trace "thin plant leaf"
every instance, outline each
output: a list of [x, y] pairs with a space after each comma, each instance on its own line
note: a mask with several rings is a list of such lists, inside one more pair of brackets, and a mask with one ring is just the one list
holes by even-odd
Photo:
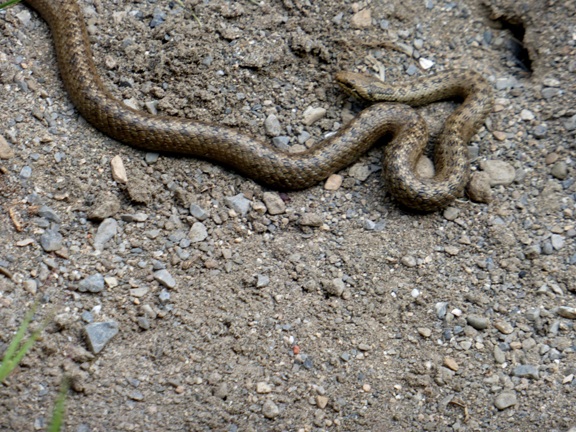
[[55, 404], [52, 414], [52, 418], [48, 427], [47, 432], [59, 432], [61, 429], [63, 424], [65, 407], [65, 403], [68, 391], [70, 387], [70, 382], [69, 378], [64, 377], [62, 381], [58, 397]]
[[0, 5], [0, 9], [3, 9], [15, 4], [19, 3], [22, 0], [11, 0], [5, 3], [1, 4]]
[[3, 382], [4, 380], [17, 365], [39, 336], [42, 328], [34, 332], [26, 341], [23, 346], [19, 349], [18, 348], [23, 338], [36, 311], [37, 303], [35, 303], [27, 313], [24, 319], [12, 341], [6, 351], [2, 362], [0, 365], [0, 382]]

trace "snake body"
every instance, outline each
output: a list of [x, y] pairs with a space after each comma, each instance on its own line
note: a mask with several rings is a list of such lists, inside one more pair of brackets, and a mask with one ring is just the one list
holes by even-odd
[[[454, 71], [392, 87], [375, 79], [358, 74], [342, 73], [337, 76], [337, 82], [349, 93], [363, 95], [372, 101], [383, 100], [402, 103], [377, 103], [367, 108], [334, 135], [304, 152], [295, 154], [285, 153], [266, 143], [227, 127], [175, 117], [155, 116], [130, 108], [114, 98], [103, 85], [93, 61], [86, 27], [77, 0], [24, 0], [27, 4], [37, 11], [49, 25], [53, 36], [60, 74], [68, 94], [80, 114], [95, 127], [112, 138], [142, 150], [175, 153], [206, 159], [230, 167], [244, 175], [273, 188], [295, 190], [310, 187], [352, 163], [384, 135], [392, 135], [392, 140], [385, 151], [383, 171], [391, 194], [404, 205], [419, 210], [434, 210], [445, 206], [461, 193], [467, 181], [469, 168], [465, 145], [484, 120], [491, 107], [491, 88], [479, 74], [465, 71]], [[464, 102], [449, 118], [435, 154], [436, 176], [432, 179], [422, 180], [414, 174], [415, 164], [424, 150], [428, 136], [426, 124], [414, 110], [404, 104], [422, 104], [453, 96], [464, 96]]]

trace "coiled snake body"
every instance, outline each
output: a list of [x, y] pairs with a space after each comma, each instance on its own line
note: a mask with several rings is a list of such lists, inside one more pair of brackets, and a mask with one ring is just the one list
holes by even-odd
[[466, 143], [483, 122], [492, 105], [491, 88], [478, 74], [470, 71], [455, 71], [439, 74], [434, 77], [391, 86], [363, 75], [348, 73], [339, 73], [336, 79], [347, 92], [375, 101], [388, 101], [417, 105], [455, 96], [464, 97], [464, 102], [448, 119], [435, 153], [436, 176], [432, 179], [420, 179], [414, 171], [417, 160], [423, 152], [428, 136], [426, 124], [414, 110], [402, 104], [377, 103], [364, 110], [339, 132], [303, 153], [289, 154], [235, 130], [217, 125], [180, 118], [149, 115], [126, 106], [111, 95], [101, 81], [94, 65], [84, 20], [76, 0], [24, 0], [46, 20], [52, 31], [61, 76], [70, 98], [82, 116], [95, 127], [112, 138], [142, 150], [176, 153], [207, 159], [232, 168], [246, 176], [271, 187], [282, 189], [303, 189], [311, 186], [349, 165], [372, 146], [382, 136], [390, 134], [394, 137], [384, 151], [384, 174], [390, 193], [405, 206], [420, 210], [434, 210], [445, 206], [463, 191], [469, 172]]

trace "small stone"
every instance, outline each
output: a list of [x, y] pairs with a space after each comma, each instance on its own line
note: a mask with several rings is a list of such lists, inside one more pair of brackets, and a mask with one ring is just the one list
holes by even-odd
[[170, 289], [175, 288], [176, 284], [176, 280], [173, 277], [167, 270], [163, 269], [155, 272], [154, 273], [154, 279], [156, 280], [166, 287]]
[[429, 338], [433, 332], [428, 328], [421, 327], [417, 329], [419, 334], [423, 337], [425, 338]]
[[483, 330], [487, 329], [489, 325], [489, 321], [487, 318], [477, 315], [471, 315], [467, 317], [467, 322], [469, 325], [477, 330]]
[[497, 320], [493, 324], [495, 328], [501, 332], [501, 333], [506, 335], [511, 334], [514, 330], [514, 328], [509, 322], [501, 320]]
[[303, 114], [303, 123], [308, 126], [312, 125], [312, 124], [321, 119], [326, 115], [327, 109], [318, 107], [317, 108], [311, 107], [307, 107]]
[[192, 226], [189, 232], [188, 236], [191, 242], [193, 243], [197, 243], [205, 240], [208, 236], [208, 232], [206, 226], [201, 222], [195, 222]]
[[118, 224], [116, 220], [112, 218], [107, 218], [102, 221], [99, 226], [96, 234], [94, 237], [94, 245], [95, 250], [99, 251], [103, 250], [107, 242], [111, 240], [116, 234], [118, 229]]
[[482, 203], [490, 203], [492, 200], [492, 193], [490, 185], [490, 176], [485, 172], [474, 172], [471, 176], [470, 180], [467, 186], [467, 193], [470, 199], [475, 202]]
[[445, 251], [448, 255], [455, 256], [459, 254], [459, 248], [458, 248], [454, 246], [446, 246], [444, 249]]
[[342, 279], [338, 278], [336, 278], [324, 284], [324, 286], [325, 290], [330, 294], [335, 296], [338, 297], [342, 296], [346, 288], [345, 284]]
[[447, 313], [447, 309], [448, 303], [446, 302], [439, 302], [434, 305], [434, 309], [436, 314], [439, 319], [444, 319]]
[[86, 292], [97, 293], [102, 292], [104, 289], [105, 283], [103, 275], [99, 273], [91, 275], [80, 281], [78, 285], [78, 291], [82, 292]]
[[142, 392], [138, 390], [132, 390], [128, 395], [128, 397], [132, 400], [136, 401], [140, 401], [144, 400], [144, 396]]
[[567, 165], [565, 161], [557, 161], [553, 166], [551, 170], [551, 174], [556, 178], [560, 180], [563, 180], [567, 178], [568, 174], [568, 169]]
[[147, 152], [145, 155], [145, 162], [149, 165], [155, 164], [158, 161], [160, 154], [155, 152]]
[[268, 383], [264, 382], [258, 382], [256, 385], [256, 392], [260, 394], [267, 394], [272, 392], [272, 388]]
[[21, 170], [19, 174], [20, 178], [24, 180], [28, 179], [31, 177], [32, 173], [32, 168], [29, 166], [24, 166]]
[[317, 395], [316, 398], [316, 404], [318, 408], [323, 409], [327, 406], [329, 399], [328, 397], [320, 395]]
[[234, 210], [235, 212], [244, 216], [247, 214], [250, 209], [251, 205], [251, 201], [245, 197], [242, 193], [241, 193], [231, 197], [226, 197], [224, 200], [227, 206]]
[[14, 151], [6, 140], [1, 134], [0, 136], [0, 159], [8, 159], [13, 158], [15, 154]]
[[449, 357], [445, 357], [444, 360], [444, 365], [450, 369], [454, 371], [456, 371], [459, 369], [459, 365], [457, 363], [454, 359]]
[[127, 175], [122, 159], [118, 154], [111, 161], [112, 178], [116, 181], [124, 184], [128, 182]]
[[277, 405], [271, 400], [266, 400], [263, 405], [262, 410], [263, 416], [269, 419], [273, 419], [277, 417], [280, 413], [280, 411]]
[[498, 395], [495, 399], [494, 404], [497, 409], [502, 410], [508, 408], [517, 404], [517, 399], [515, 391], [504, 391]]
[[448, 207], [444, 210], [443, 215], [443, 217], [448, 220], [450, 221], [454, 221], [459, 215], [461, 211], [457, 208], [453, 207]]
[[523, 378], [524, 377], [526, 378], [539, 379], [539, 370], [537, 366], [531, 365], [519, 365], [515, 367], [513, 371], [513, 375], [519, 377]]
[[551, 237], [551, 243], [552, 247], [556, 250], [560, 250], [564, 246], [565, 242], [564, 237], [558, 234], [552, 234]]
[[37, 284], [36, 280], [32, 279], [29, 279], [23, 282], [23, 286], [24, 290], [31, 294], [36, 294], [37, 290]]
[[118, 333], [119, 329], [118, 323], [111, 321], [103, 322], [88, 324], [84, 329], [90, 351], [94, 354], [99, 353], [112, 338]]
[[362, 163], [356, 163], [349, 169], [349, 173], [351, 177], [362, 182], [363, 182], [369, 177], [372, 172], [372, 171], [369, 166]]
[[266, 132], [269, 136], [274, 137], [279, 136], [282, 132], [280, 123], [276, 115], [272, 114], [270, 114], [266, 119], [264, 124]]
[[304, 226], [319, 227], [323, 225], [323, 218], [321, 214], [313, 213], [304, 213], [300, 218], [300, 225]]
[[209, 217], [209, 213], [197, 204], [191, 204], [189, 208], [190, 214], [194, 217], [201, 222], [205, 220]]
[[533, 112], [527, 109], [523, 109], [520, 113], [520, 118], [525, 121], [530, 121], [534, 119], [535, 117]]
[[567, 131], [571, 131], [576, 130], [576, 115], [574, 115], [562, 123]]
[[490, 179], [490, 186], [505, 185], [509, 185], [514, 181], [516, 173], [514, 167], [508, 163], [504, 161], [498, 160], [488, 160], [480, 162], [481, 169], [489, 175]]
[[546, 124], [539, 124], [541, 125], [537, 125], [533, 130], [533, 133], [536, 138], [539, 139], [545, 138], [547, 136], [548, 128]]
[[558, 308], [557, 313], [561, 316], [568, 319], [576, 319], [576, 308], [572, 307], [564, 306], [562, 306]]
[[269, 285], [270, 281], [270, 279], [268, 276], [260, 274], [257, 275], [256, 286], [258, 288], [263, 288]]
[[121, 210], [121, 204], [119, 199], [116, 195], [109, 193], [103, 193], [98, 196], [93, 205], [89, 211], [87, 216], [89, 220], [101, 221], [114, 215]]
[[229, 388], [227, 383], [226, 382], [222, 382], [216, 386], [213, 393], [215, 397], [222, 399], [226, 399], [228, 397], [229, 393]]
[[139, 327], [143, 330], [149, 330], [150, 328], [150, 322], [147, 317], [141, 316], [139, 317], [137, 317], [137, 323]]
[[427, 70], [431, 68], [435, 63], [433, 61], [423, 57], [422, 57], [418, 59], [419, 63], [422, 68], [422, 69]]
[[351, 27], [358, 29], [368, 28], [372, 25], [371, 8], [366, 8], [355, 13], [352, 17], [350, 23]]
[[503, 141], [507, 139], [507, 136], [505, 132], [499, 131], [493, 131], [492, 133], [496, 140], [497, 139], [499, 141]]
[[501, 364], [505, 363], [506, 359], [505, 354], [502, 350], [497, 344], [496, 346], [495, 344], [493, 353], [495, 361], [499, 364]]
[[405, 266], [411, 268], [416, 266], [417, 264], [416, 258], [412, 256], [408, 255], [401, 258], [401, 263]]
[[341, 186], [343, 181], [343, 177], [337, 174], [333, 174], [328, 177], [328, 178], [325, 183], [324, 188], [326, 190], [334, 191], [338, 190]]
[[286, 209], [286, 205], [282, 199], [277, 193], [269, 192], [265, 192], [262, 199], [267, 208], [268, 213], [272, 215], [276, 215], [285, 213]]
[[126, 222], [136, 222], [136, 223], [140, 222], [144, 222], [148, 219], [148, 215], [144, 213], [137, 213], [133, 214], [125, 214], [121, 215], [121, 219]]
[[417, 174], [422, 178], [430, 179], [434, 177], [435, 173], [435, 168], [433, 163], [431, 159], [425, 156], [422, 156], [418, 159], [417, 164], [415, 169]]
[[58, 231], [52, 230], [47, 230], [41, 235], [40, 240], [40, 244], [44, 251], [49, 252], [57, 251], [63, 248], [63, 237]]

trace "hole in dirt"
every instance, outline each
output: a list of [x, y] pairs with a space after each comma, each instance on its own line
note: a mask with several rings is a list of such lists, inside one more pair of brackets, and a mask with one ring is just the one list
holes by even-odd
[[511, 17], [501, 16], [497, 18], [491, 17], [491, 20], [498, 25], [500, 29], [507, 30], [511, 33], [511, 37], [506, 42], [506, 47], [509, 51], [511, 55], [511, 60], [523, 71], [529, 74], [533, 73], [532, 64], [532, 60], [529, 52], [524, 43], [524, 39], [526, 31], [524, 24], [519, 18]]

